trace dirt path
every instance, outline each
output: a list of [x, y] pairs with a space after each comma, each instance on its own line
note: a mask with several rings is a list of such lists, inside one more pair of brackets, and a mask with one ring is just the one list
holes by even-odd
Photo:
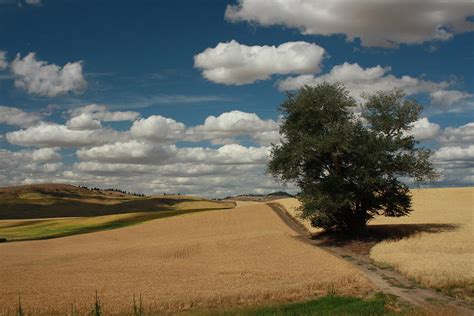
[[282, 221], [298, 234], [298, 239], [304, 242], [318, 247], [342, 259], [350, 262], [355, 267], [364, 273], [367, 278], [382, 291], [389, 294], [395, 295], [403, 301], [416, 306], [422, 306], [428, 303], [435, 303], [444, 306], [449, 306], [457, 310], [460, 315], [474, 315], [474, 310], [462, 302], [453, 298], [441, 294], [431, 289], [423, 288], [418, 284], [414, 283], [390, 268], [377, 266], [368, 257], [349, 250], [345, 247], [323, 245], [319, 242], [311, 238], [311, 236], [302, 224], [289, 215], [282, 206], [276, 203], [267, 203], [280, 218]]

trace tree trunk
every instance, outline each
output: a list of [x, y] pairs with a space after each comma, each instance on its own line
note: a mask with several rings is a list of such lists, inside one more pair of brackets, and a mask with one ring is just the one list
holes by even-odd
[[351, 218], [347, 224], [348, 229], [348, 233], [352, 235], [362, 235], [366, 233], [367, 231], [367, 224], [366, 213], [360, 210], [357, 210], [353, 217]]

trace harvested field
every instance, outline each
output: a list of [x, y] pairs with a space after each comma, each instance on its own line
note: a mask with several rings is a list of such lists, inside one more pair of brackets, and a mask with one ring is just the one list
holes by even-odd
[[384, 241], [374, 246], [370, 253], [371, 258], [379, 262], [386, 263], [392, 266], [405, 275], [416, 280], [426, 286], [443, 289], [452, 295], [469, 300], [474, 300], [474, 224], [473, 220], [474, 212], [474, 188], [427, 189], [413, 190], [414, 212], [409, 217], [395, 218], [379, 218], [373, 221], [372, 225], [383, 225], [389, 228], [405, 230], [408, 237], [394, 241]]
[[264, 203], [227, 210], [203, 212], [162, 219], [116, 230], [49, 240], [0, 244], [2, 267], [0, 271], [0, 306], [11, 310], [16, 307], [19, 292], [25, 309], [38, 313], [54, 310], [66, 311], [74, 302], [80, 312], [90, 311], [94, 300], [95, 290], [99, 292], [105, 311], [110, 313], [131, 312], [133, 295], [141, 293], [145, 307], [155, 310], [164, 309], [170, 311], [192, 308], [275, 302], [302, 299], [325, 294], [329, 291], [335, 291], [339, 294], [363, 294], [372, 289], [372, 285], [351, 265], [317, 248], [303, 243], [293, 238], [294, 234]]

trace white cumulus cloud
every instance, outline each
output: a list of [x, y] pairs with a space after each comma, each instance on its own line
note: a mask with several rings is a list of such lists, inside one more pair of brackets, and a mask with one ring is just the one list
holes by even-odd
[[188, 135], [190, 139], [203, 140], [210, 140], [215, 143], [230, 143], [235, 142], [234, 137], [241, 135], [246, 135], [250, 137], [258, 143], [263, 145], [267, 145], [279, 142], [279, 124], [273, 120], [264, 120], [254, 113], [250, 113], [234, 110], [235, 111], [225, 112], [218, 116], [210, 116], [205, 119], [204, 124], [196, 126], [188, 131]]
[[135, 120], [140, 115], [138, 112], [128, 111], [109, 111], [107, 106], [105, 105], [90, 104], [90, 105], [80, 107], [69, 111], [70, 119], [66, 122], [66, 126], [70, 129], [77, 130], [89, 130], [100, 129], [102, 128], [101, 121], [106, 122], [131, 121]]
[[15, 83], [16, 87], [24, 89], [29, 93], [44, 96], [52, 97], [71, 92], [78, 93], [85, 89], [87, 85], [86, 81], [83, 76], [82, 61], [68, 63], [62, 67], [54, 64], [49, 64], [44, 61], [37, 60], [35, 53], [30, 53], [23, 58], [18, 54], [10, 65], [12, 73], [16, 76]]
[[194, 162], [210, 164], [227, 165], [256, 164], [266, 164], [270, 152], [268, 147], [246, 147], [239, 144], [227, 144], [216, 149], [199, 147], [191, 148], [179, 148], [177, 160], [179, 162]]
[[[135, 164], [164, 164], [169, 163], [171, 158], [176, 158], [177, 149], [175, 145], [160, 145], [144, 141], [131, 140], [126, 142], [118, 142], [94, 147], [87, 149], [81, 149], [77, 151], [77, 155], [81, 160], [90, 161], [96, 161], [110, 163]], [[175, 162], [175, 160], [171, 160], [171, 162]]]
[[474, 143], [474, 122], [471, 122], [459, 127], [449, 127], [445, 128], [439, 138], [439, 140], [442, 144], [454, 146], [455, 145], [461, 145], [465, 144], [466, 145]]
[[363, 68], [359, 64], [346, 62], [335, 66], [328, 72], [318, 76], [311, 74], [288, 77], [279, 81], [278, 86], [279, 89], [285, 91], [298, 89], [306, 85], [310, 86], [314, 86], [323, 82], [340, 83], [344, 85], [355, 99], [360, 102], [364, 101], [362, 93], [372, 94], [379, 91], [390, 91], [396, 88], [401, 89], [408, 95], [414, 95], [420, 93], [427, 94], [430, 98], [435, 109], [447, 112], [463, 112], [474, 108], [474, 102], [472, 94], [456, 90], [450, 90], [449, 87], [454, 83], [445, 81], [437, 82], [405, 75], [398, 77], [390, 73], [392, 67], [383, 67], [379, 65], [372, 67]]
[[15, 126], [26, 127], [33, 125], [39, 122], [41, 118], [40, 114], [34, 113], [26, 112], [18, 108], [6, 106], [0, 106], [0, 124], [6, 124]]
[[328, 36], [336, 34], [344, 34], [349, 41], [359, 38], [363, 46], [386, 47], [396, 47], [400, 44], [417, 44], [429, 41], [443, 41], [448, 40], [458, 33], [474, 31], [474, 23], [466, 18], [474, 15], [474, 7], [471, 0], [423, 0], [419, 1], [405, 0], [386, 0], [382, 1], [354, 0], [238, 0], [237, 4], [227, 6], [225, 14], [227, 20], [233, 22], [244, 21], [265, 26], [279, 25], [299, 29], [303, 34]]
[[[244, 192], [262, 193], [280, 190], [280, 185], [274, 182], [270, 176], [265, 173], [265, 167], [271, 150], [267, 145], [271, 138], [276, 136], [278, 125], [277, 121], [261, 119], [257, 114], [238, 111], [233, 111], [214, 116], [210, 116], [200, 125], [188, 128], [184, 124], [171, 119], [156, 115], [134, 121], [130, 131], [121, 132], [111, 129], [98, 128], [102, 119], [111, 119], [106, 106], [90, 105], [67, 112], [69, 119], [64, 125], [56, 123], [40, 122], [21, 130], [10, 132], [5, 135], [6, 140], [15, 145], [41, 147], [37, 149], [20, 150], [15, 152], [0, 149], [0, 184], [4, 185], [49, 182], [67, 182], [73, 184], [106, 187], [119, 187], [127, 190], [151, 193], [175, 192], [222, 196]], [[203, 145], [188, 147], [176, 146], [175, 141], [199, 142], [206, 141], [218, 143], [217, 138], [233, 143], [217, 146]], [[69, 163], [63, 161], [59, 151], [61, 147], [76, 147], [77, 162]], [[252, 138], [257, 145], [253, 146], [239, 144], [241, 134], [246, 136], [245, 143]]]
[[364, 93], [372, 94], [378, 91], [389, 91], [398, 88], [403, 89], [406, 94], [411, 95], [423, 92], [428, 93], [444, 89], [450, 85], [446, 82], [434, 82], [416, 78], [406, 75], [401, 77], [397, 77], [389, 73], [391, 69], [390, 67], [382, 67], [379, 65], [372, 67], [364, 68], [356, 63], [353, 64], [345, 62], [344, 64], [335, 66], [327, 73], [319, 76], [309, 75], [305, 75], [294, 77], [290, 77], [280, 81], [278, 85], [281, 90], [292, 90], [297, 89], [305, 85], [313, 86], [323, 82], [328, 82], [333, 83], [337, 82], [342, 83], [356, 100], [363, 101], [361, 95]]
[[439, 133], [440, 131], [440, 127], [438, 124], [430, 122], [425, 116], [424, 118], [421, 118], [412, 124], [412, 128], [410, 131], [414, 138], [419, 141], [424, 140], [434, 139]]
[[92, 130], [101, 129], [102, 127], [100, 121], [94, 119], [92, 115], [86, 113], [82, 113], [82, 114], [75, 116], [66, 122], [66, 125], [68, 129], [75, 130]]
[[461, 91], [453, 90], [438, 90], [430, 93], [430, 97], [433, 103], [442, 107], [448, 107], [452, 105], [473, 97], [473, 95], [469, 93]]
[[466, 147], [456, 146], [442, 147], [437, 150], [435, 154], [435, 159], [438, 161], [474, 161], [474, 146], [472, 144]]
[[57, 151], [59, 150], [56, 148], [39, 148], [41, 149], [33, 150], [31, 153], [33, 161], [53, 161], [58, 160], [62, 157], [61, 156]]
[[133, 121], [141, 115], [137, 112], [131, 111], [109, 111], [106, 105], [91, 104], [89, 105], [83, 106], [75, 109], [70, 112], [71, 117], [79, 116], [82, 114], [86, 114], [93, 119], [106, 122], [131, 121]]
[[42, 149], [32, 150], [11, 151], [3, 149], [0, 149], [0, 185], [14, 185], [23, 184], [28, 179], [36, 179], [37, 182], [50, 182], [57, 177], [56, 173], [62, 170], [63, 164], [62, 162], [57, 162], [62, 158], [55, 148], [40, 148]]
[[168, 118], [158, 115], [152, 115], [150, 117], [138, 120], [134, 122], [130, 130], [131, 134], [135, 137], [140, 139], [144, 139], [161, 142], [164, 141], [171, 141], [181, 139], [184, 137], [186, 129], [185, 125], [170, 118]]
[[269, 147], [247, 147], [237, 144], [230, 144], [222, 146], [216, 149], [204, 147], [187, 147], [179, 148], [174, 145], [168, 145], [158, 144], [146, 141], [131, 140], [126, 142], [119, 142], [78, 150], [77, 155], [82, 161], [94, 161], [104, 163], [135, 164], [164, 165], [182, 163], [195, 163], [211, 165], [231, 165], [254, 164], [265, 164], [268, 158], [269, 152]]
[[117, 163], [107, 163], [92, 161], [81, 161], [73, 165], [73, 168], [76, 173], [76, 176], [82, 173], [83, 174], [104, 176], [123, 177], [127, 177], [148, 174], [154, 174], [156, 171], [156, 167], [154, 166], [143, 164]]
[[100, 130], [73, 130], [68, 128], [67, 126], [54, 123], [48, 123], [42, 122], [41, 124], [24, 129], [7, 133], [6, 136], [7, 141], [13, 144], [24, 146], [55, 147], [77, 147], [90, 146], [114, 141], [119, 138], [119, 132], [112, 130], [108, 130], [104, 129]]
[[202, 70], [202, 75], [207, 79], [213, 82], [229, 85], [240, 85], [252, 83], [258, 80], [263, 80], [267, 79], [274, 74], [294, 74], [315, 73], [319, 71], [321, 63], [325, 53], [325, 49], [313, 43], [301, 42], [290, 42], [284, 43], [278, 46], [249, 46], [241, 44], [234, 40], [226, 43], [219, 43], [215, 48], [208, 48], [204, 51], [194, 56], [194, 66]]

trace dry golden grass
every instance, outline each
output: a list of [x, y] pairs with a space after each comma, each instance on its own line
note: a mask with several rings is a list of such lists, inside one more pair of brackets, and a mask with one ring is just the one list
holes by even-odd
[[142, 294], [145, 305], [156, 310], [163, 309], [170, 311], [200, 307], [225, 306], [293, 300], [326, 294], [332, 287], [340, 294], [361, 294], [372, 289], [371, 284], [351, 265], [319, 249], [296, 240], [292, 231], [264, 204], [245, 206], [229, 210], [203, 212], [157, 220], [117, 230], [100, 232], [57, 239], [0, 244], [1, 261], [0, 278], [0, 307], [15, 308], [20, 292], [24, 307], [38, 314], [56, 309], [65, 312], [74, 301], [80, 311], [90, 310], [97, 289], [107, 313], [131, 312], [133, 294]]
[[[409, 217], [397, 218], [378, 218], [371, 224], [406, 224], [406, 230], [412, 227], [416, 230], [418, 224], [424, 224], [420, 227], [431, 228], [432, 232], [422, 232], [397, 241], [385, 241], [378, 244], [373, 247], [370, 254], [371, 258], [380, 262], [388, 263], [407, 276], [412, 278], [427, 286], [446, 289], [455, 293], [459, 291], [469, 298], [474, 292], [474, 226], [473, 222], [474, 206], [474, 188], [425, 189], [413, 190], [414, 211]], [[448, 224], [443, 226], [438, 224]]]

